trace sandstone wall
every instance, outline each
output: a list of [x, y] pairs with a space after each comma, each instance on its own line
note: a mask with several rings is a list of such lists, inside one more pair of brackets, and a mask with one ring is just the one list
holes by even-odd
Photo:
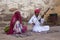
[[[29, 20], [29, 19], [34, 13], [34, 9], [37, 8], [41, 8], [42, 9], [41, 14], [45, 14], [44, 13], [50, 6], [50, 9], [53, 8], [55, 9], [54, 12], [55, 12], [60, 16], [59, 12], [60, 14], [60, 0], [55, 0], [51, 1], [53, 0], [47, 1], [49, 0], [42, 0], [44, 1], [40, 0], [34, 0], [36, 1], [32, 0], [28, 0], [30, 1], [24, 0], [16, 0], [18, 1], [14, 0], [2, 0], [4, 1], [0, 0], [0, 26], [2, 26], [9, 25], [11, 18], [15, 10], [17, 10], [17, 9], [21, 11], [21, 14], [23, 18], [26, 18], [22, 20], [27, 21], [25, 19]], [[49, 15], [49, 14], [53, 12], [52, 10], [50, 10], [49, 10], [47, 14], [45, 16], [45, 20]], [[53, 3], [53, 1], [54, 1], [54, 2]], [[59, 21], [59, 23], [60, 23], [60, 22]]]
[[[0, 9], [3, 9], [0, 11], [5, 10], [6, 14], [11, 14], [10, 12], [15, 10], [17, 10], [17, 9], [21, 11], [21, 14], [25, 18], [29, 17], [30, 16], [30, 14], [33, 14], [34, 13], [34, 10], [35, 8], [41, 8], [41, 14], [44, 14], [45, 11], [47, 10], [48, 8], [52, 8], [54, 4], [53, 0], [17, 0], [17, 1], [16, 0], [2, 0], [0, 1], [0, 4], [2, 7], [0, 7]], [[2, 7], [4, 7], [2, 8]], [[12, 14], [13, 14], [13, 13]]]

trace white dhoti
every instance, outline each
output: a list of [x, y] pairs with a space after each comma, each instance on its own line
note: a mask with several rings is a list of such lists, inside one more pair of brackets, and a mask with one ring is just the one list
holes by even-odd
[[38, 32], [49, 31], [49, 26], [34, 26], [33, 29], [34, 32]]

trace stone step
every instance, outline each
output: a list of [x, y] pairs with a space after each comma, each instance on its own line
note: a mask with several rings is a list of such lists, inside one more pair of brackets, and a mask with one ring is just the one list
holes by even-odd
[[8, 24], [3, 23], [2, 24], [1, 22], [0, 27], [4, 27]]
[[6, 21], [10, 21], [12, 17], [12, 15], [5, 15], [7, 16], [3, 17], [3, 20]]
[[5, 15], [0, 14], [0, 21], [3, 21], [3, 17], [5, 17]]
[[0, 21], [10, 21], [13, 14], [3, 14], [1, 15], [0, 16]]
[[0, 21], [2, 21], [2, 17], [0, 17]]
[[14, 14], [2, 14], [4, 13], [0, 14], [0, 16], [12, 15]]
[[0, 22], [0, 27], [5, 27], [5, 26], [10, 24], [9, 20], [8, 22]]

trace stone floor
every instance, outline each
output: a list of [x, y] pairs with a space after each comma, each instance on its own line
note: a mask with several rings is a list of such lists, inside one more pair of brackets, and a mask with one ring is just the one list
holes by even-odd
[[20, 36], [18, 35], [6, 35], [3, 30], [4, 28], [5, 27], [0, 27], [0, 40], [60, 40], [60, 26], [54, 26], [50, 28], [50, 32], [46, 33], [36, 33], [29, 31], [29, 29], [30, 31], [32, 27], [30, 26], [28, 26], [28, 31], [28, 32], [24, 34], [20, 34]]

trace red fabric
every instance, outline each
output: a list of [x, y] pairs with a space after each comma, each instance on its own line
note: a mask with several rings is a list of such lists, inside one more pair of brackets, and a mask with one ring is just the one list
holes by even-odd
[[35, 14], [39, 14], [40, 13], [40, 9], [36, 9], [34, 10]]
[[25, 33], [27, 30], [27, 26], [23, 26], [22, 33]]
[[[13, 34], [14, 30], [13, 32], [14, 25], [17, 20], [19, 20], [22, 25], [22, 18], [21, 15], [19, 11], [16, 11], [14, 15], [13, 15], [10, 23], [9, 32], [8, 30], [7, 34]], [[24, 26], [22, 26], [22, 27], [23, 27]]]

